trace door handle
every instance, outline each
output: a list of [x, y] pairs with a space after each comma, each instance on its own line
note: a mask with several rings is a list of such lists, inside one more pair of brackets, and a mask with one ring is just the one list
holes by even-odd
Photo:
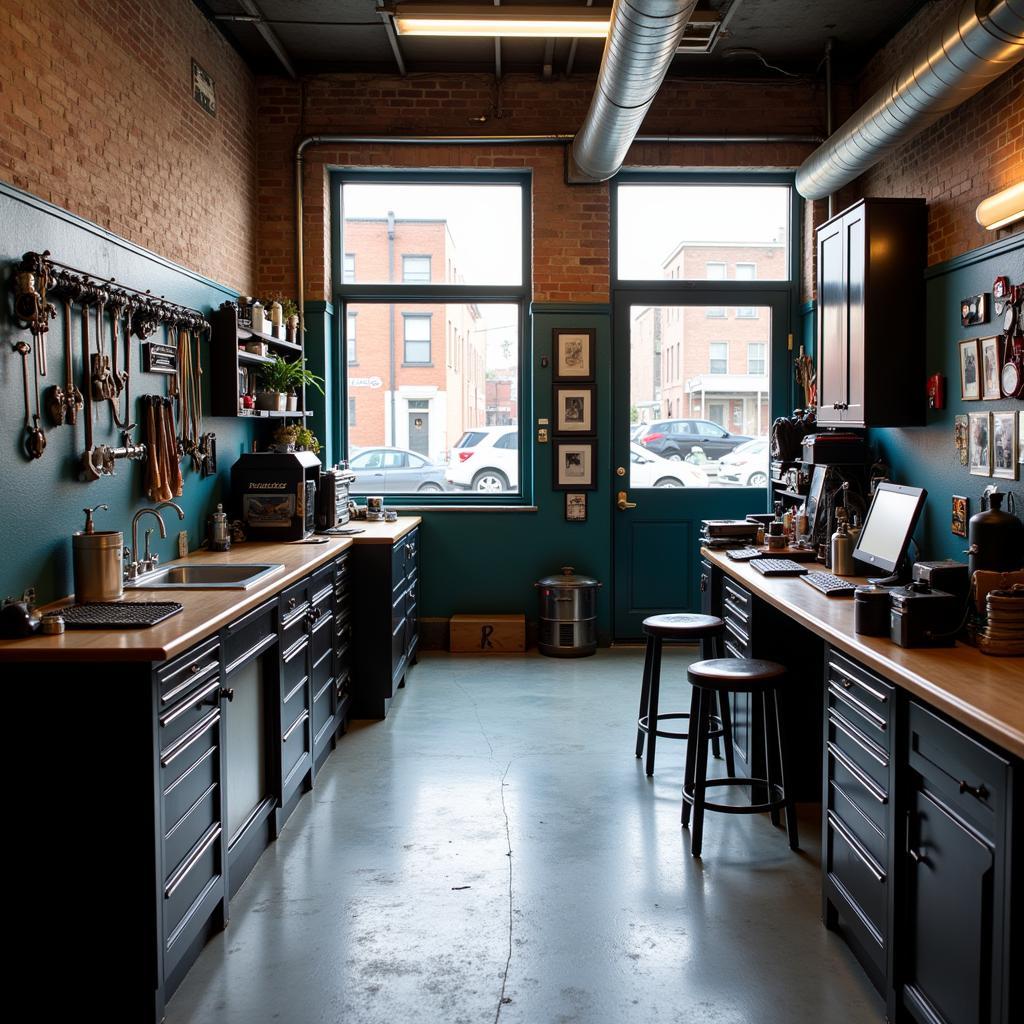
[[637, 504], [629, 501], [627, 491], [623, 490], [618, 492], [617, 497], [617, 507], [620, 511], [624, 511], [637, 508]]

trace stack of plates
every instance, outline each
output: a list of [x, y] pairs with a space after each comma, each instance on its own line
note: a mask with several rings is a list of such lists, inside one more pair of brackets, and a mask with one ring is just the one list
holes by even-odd
[[1004, 656], [1024, 656], [1024, 586], [1017, 585], [1009, 589], [990, 591], [986, 599], [987, 623], [977, 634], [978, 647], [986, 654]]

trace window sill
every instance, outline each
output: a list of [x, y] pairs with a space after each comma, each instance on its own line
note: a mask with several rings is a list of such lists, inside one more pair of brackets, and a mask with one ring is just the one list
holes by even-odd
[[411, 512], [419, 513], [424, 512], [480, 512], [491, 513], [495, 512], [506, 513], [535, 513], [539, 511], [539, 507], [535, 505], [496, 505], [474, 504], [466, 505], [444, 504], [430, 505], [405, 504], [392, 506], [400, 513]]
[[433, 368], [435, 364], [431, 362], [403, 362], [399, 365], [403, 368]]

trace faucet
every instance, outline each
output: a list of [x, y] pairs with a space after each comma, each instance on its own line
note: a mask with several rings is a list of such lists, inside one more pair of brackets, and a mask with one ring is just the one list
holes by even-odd
[[159, 525], [160, 538], [166, 538], [166, 529], [164, 521], [157, 509], [146, 507], [138, 511], [132, 519], [132, 533], [131, 560], [126, 567], [125, 573], [128, 580], [134, 580], [142, 572], [150, 571], [153, 567], [152, 555], [149, 560], [141, 564], [138, 559], [138, 541], [137, 534], [139, 521], [143, 515], [150, 514], [156, 517]]

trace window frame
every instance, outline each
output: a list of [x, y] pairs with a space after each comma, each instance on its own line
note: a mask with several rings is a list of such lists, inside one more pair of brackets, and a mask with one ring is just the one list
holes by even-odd
[[[331, 344], [335, 354], [331, 386], [338, 399], [327, 403], [331, 416], [328, 432], [330, 443], [329, 457], [344, 458], [348, 449], [347, 426], [348, 389], [346, 360], [337, 356], [344, 353], [343, 328], [349, 306], [375, 304], [389, 306], [439, 305], [468, 303], [509, 305], [517, 308], [517, 335], [519, 415], [518, 430], [519, 492], [487, 495], [471, 491], [432, 493], [429, 506], [425, 506], [423, 496], [414, 493], [389, 495], [389, 504], [420, 508], [534, 508], [534, 453], [527, 436], [535, 414], [532, 378], [530, 307], [532, 296], [532, 170], [456, 170], [350, 169], [334, 167], [330, 169], [332, 284], [334, 319]], [[343, 185], [357, 183], [408, 185], [514, 185], [521, 189], [520, 235], [522, 244], [520, 278], [518, 284], [470, 285], [452, 282], [361, 284], [343, 281]], [[423, 367], [429, 364], [415, 363], [410, 367]]]
[[[746, 374], [752, 376], [767, 376], [768, 354], [768, 343], [765, 341], [747, 341], [746, 365], [747, 367]], [[762, 367], [760, 371], [756, 371], [751, 370], [751, 350], [752, 346], [758, 346], [762, 352], [759, 358]]]
[[[433, 271], [431, 254], [409, 253], [402, 253], [402, 285], [415, 284], [432, 283], [433, 279], [432, 275]], [[425, 260], [427, 264], [427, 277], [426, 281], [418, 280], [408, 280], [406, 276], [406, 260]]]
[[[708, 376], [714, 376], [727, 375], [729, 372], [729, 364], [730, 344], [728, 340], [716, 340], [708, 342]], [[724, 347], [725, 353], [724, 363], [726, 367], [722, 370], [718, 370], [714, 369], [714, 362], [724, 362], [721, 358], [716, 359], [711, 351], [717, 346]]]

